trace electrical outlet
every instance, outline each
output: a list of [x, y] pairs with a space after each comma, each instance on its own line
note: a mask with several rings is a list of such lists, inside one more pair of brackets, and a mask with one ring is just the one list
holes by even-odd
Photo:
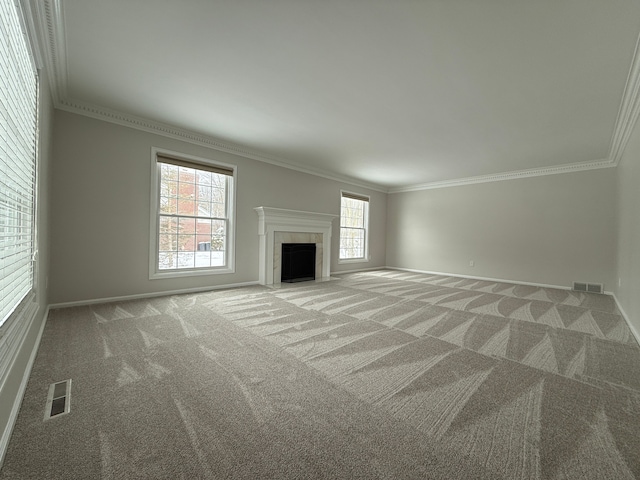
[[470, 268], [471, 267], [474, 267], [475, 263], [472, 259], [469, 263]]

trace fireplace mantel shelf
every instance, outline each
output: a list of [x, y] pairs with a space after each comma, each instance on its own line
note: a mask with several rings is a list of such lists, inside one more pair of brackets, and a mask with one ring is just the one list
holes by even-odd
[[330, 254], [332, 223], [337, 216], [329, 214], [285, 209], [261, 206], [254, 209], [259, 216], [258, 231], [260, 239], [259, 264], [259, 283], [265, 285], [269, 285], [280, 282], [279, 264], [274, 266], [274, 258], [280, 259], [280, 255], [275, 250], [276, 243], [275, 238], [277, 232], [297, 234], [321, 234], [322, 240], [318, 254], [321, 258], [321, 272], [318, 278], [330, 278]]

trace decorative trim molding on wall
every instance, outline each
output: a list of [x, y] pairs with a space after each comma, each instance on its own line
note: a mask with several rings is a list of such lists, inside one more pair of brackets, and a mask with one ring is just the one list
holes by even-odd
[[516, 171], [449, 180], [389, 189], [389, 193], [397, 193], [432, 189], [491, 182], [557, 174], [613, 167], [617, 166], [607, 159], [581, 163], [576, 163], [545, 167]]
[[[558, 285], [546, 284], [529, 282], [507, 279], [501, 279], [490, 277], [473, 276], [454, 273], [430, 271], [426, 270], [389, 266], [385, 266], [384, 269], [386, 269], [414, 273], [454, 277], [475, 280], [494, 282], [506, 283], [518, 285], [534, 286], [536, 287], [557, 289], [564, 290], [571, 290], [571, 287]], [[335, 272], [337, 274], [343, 272]], [[604, 292], [608, 294], [610, 292]]]
[[385, 193], [387, 189], [378, 185], [360, 181], [349, 177], [341, 176], [320, 170], [301, 166], [247, 148], [242, 146], [222, 141], [214, 137], [197, 133], [167, 124], [128, 114], [80, 101], [66, 99], [55, 104], [57, 109], [85, 116], [158, 135], [225, 152], [277, 166], [351, 185]]
[[638, 37], [631, 65], [620, 106], [616, 123], [612, 137], [609, 154], [609, 158], [612, 163], [617, 166], [623, 154], [637, 120], [640, 113], [640, 100], [639, 96], [640, 88], [640, 36]]
[[[177, 127], [71, 99], [68, 95], [67, 78], [66, 41], [62, 0], [21, 0], [29, 10], [37, 15], [36, 32], [31, 32], [32, 37], [39, 39], [41, 61], [48, 71], [55, 108], [159, 135], [226, 152], [285, 168], [320, 177], [385, 193], [397, 193], [507, 180], [613, 167], [618, 165], [640, 113], [640, 36], [637, 42], [612, 137], [608, 158], [599, 160], [470, 177], [389, 188], [318, 169], [296, 165], [294, 161], [278, 158], [238, 145], [222, 141], [211, 136], [200, 134]], [[31, 24], [27, 27], [31, 30], [35, 26]]]
[[63, 308], [92, 305], [96, 304], [129, 301], [159, 297], [163, 296], [180, 295], [234, 288], [258, 285], [258, 281], [250, 281], [248, 282], [240, 282], [231, 284], [215, 285], [211, 285], [203, 287], [198, 287], [147, 293], [110, 297], [95, 298], [91, 299], [77, 301], [56, 303], [49, 306], [51, 310]]

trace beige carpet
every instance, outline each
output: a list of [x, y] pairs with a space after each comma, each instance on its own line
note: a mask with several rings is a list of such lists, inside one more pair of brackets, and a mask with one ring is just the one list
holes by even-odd
[[[255, 287], [55, 310], [50, 314], [0, 479], [226, 479], [627, 479], [640, 478], [640, 350], [610, 296], [384, 270], [339, 276], [335, 281], [286, 285], [281, 288]], [[69, 378], [73, 380], [71, 413], [43, 422], [48, 384]]]

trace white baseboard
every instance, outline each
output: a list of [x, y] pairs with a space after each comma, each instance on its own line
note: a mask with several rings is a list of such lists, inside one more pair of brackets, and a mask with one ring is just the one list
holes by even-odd
[[[49, 312], [48, 306], [41, 320], [41, 324], [34, 344], [24, 371], [20, 385], [16, 393], [7, 423], [0, 439], [0, 468], [2, 467], [9, 443], [26, 389], [27, 385], [40, 343]], [[15, 353], [16, 358], [23, 345], [28, 333], [37, 317], [37, 312], [29, 321], [29, 325], [25, 329], [24, 336], [20, 340], [20, 344]]]
[[386, 266], [385, 268], [391, 270], [405, 271], [410, 272], [444, 276], [457, 277], [469, 279], [495, 282], [508, 283], [519, 285], [535, 286], [537, 287], [558, 289], [567, 290], [572, 290], [572, 287], [564, 286], [529, 282], [507, 279], [502, 279], [487, 277], [472, 276], [466, 275], [443, 272], [428, 271], [422, 270]]
[[614, 292], [612, 295], [616, 303], [616, 305], [622, 316], [636, 340], [639, 346], [640, 344], [640, 334], [631, 322], [628, 316], [622, 307]]
[[89, 305], [96, 304], [135, 300], [147, 298], [194, 293], [198, 293], [208, 291], [218, 290], [258, 285], [257, 281], [248, 282], [192, 288], [186, 289], [147, 293], [113, 297], [108, 297], [102, 298], [52, 304], [50, 306], [51, 309]]
[[357, 269], [340, 271], [333, 271], [332, 270], [331, 275], [335, 275], [346, 274], [362, 272], [368, 271], [372, 271], [384, 269], [389, 267], [385, 267], [381, 266], [382, 267], [370, 267]]
[[[393, 267], [387, 266], [386, 269], [426, 274], [456, 277], [478, 280], [498, 282], [541, 287], [568, 290], [572, 290], [570, 287], [546, 284], [519, 281], [511, 280], [472, 276], [439, 272]], [[640, 346], [640, 334], [630, 321], [626, 313], [622, 307], [614, 292], [605, 291], [604, 294], [612, 296], [621, 315], [625, 321], [637, 342]]]

